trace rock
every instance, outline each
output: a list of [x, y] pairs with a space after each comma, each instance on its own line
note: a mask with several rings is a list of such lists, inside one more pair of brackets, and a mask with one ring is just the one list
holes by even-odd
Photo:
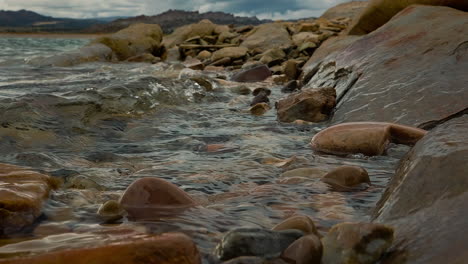
[[268, 106], [269, 100], [268, 96], [271, 94], [271, 90], [270, 90], [266, 88], [256, 88], [253, 92], [252, 94], [255, 96], [250, 105], [253, 106], [260, 103], [266, 103]]
[[299, 25], [298, 32], [315, 32], [319, 30], [319, 25], [315, 23], [303, 23]]
[[261, 63], [269, 66], [270, 67], [274, 66], [275, 65], [281, 64], [281, 62], [283, 62], [286, 56], [286, 53], [281, 49], [277, 48], [273, 48], [268, 50], [263, 53], [261, 58], [260, 61]]
[[272, 75], [271, 77], [272, 81], [276, 84], [283, 84], [289, 81], [289, 79], [285, 74], [281, 74], [279, 75]]
[[247, 54], [248, 49], [244, 47], [225, 47], [214, 52], [211, 59], [214, 61], [224, 58], [228, 57], [232, 60], [245, 57]]
[[348, 2], [340, 4], [339, 4], [329, 9], [322, 14], [320, 18], [328, 19], [329, 20], [341, 18], [353, 18], [357, 16], [364, 10], [368, 3], [367, 1], [350, 1], [352, 2]]
[[282, 86], [281, 92], [286, 93], [290, 93], [295, 91], [299, 89], [298, 85], [296, 80], [293, 80], [289, 81], [283, 88]]
[[358, 185], [366, 184], [366, 187], [371, 184], [367, 171], [363, 167], [353, 166], [344, 165], [337, 168], [331, 171], [324, 176], [323, 175], [322, 181], [328, 184], [333, 187], [333, 189], [337, 190], [346, 191], [351, 190]]
[[134, 24], [109, 36], [100, 37], [93, 42], [96, 43], [100, 43], [109, 47], [116, 55], [119, 60], [125, 60], [131, 57], [147, 53], [155, 55], [159, 50], [163, 34], [159, 25], [153, 24], [145, 24], [141, 23], [139, 24]]
[[256, 27], [246, 39], [242, 42], [241, 47], [245, 47], [250, 50], [254, 49], [258, 49], [263, 52], [269, 49], [274, 48], [280, 48], [289, 47], [292, 43], [288, 32], [286, 28], [280, 23], [268, 23]]
[[280, 168], [286, 168], [288, 167], [297, 161], [299, 159], [295, 156], [292, 156], [292, 157], [285, 159], [280, 159], [272, 157], [270, 158], [266, 158], [262, 160], [262, 164], [273, 165]]
[[271, 72], [267, 66], [263, 65], [259, 65], [249, 69], [243, 70], [235, 74], [231, 77], [231, 81], [240, 82], [257, 82], [262, 81], [271, 76]]
[[190, 69], [195, 70], [203, 70], [204, 68], [204, 64], [199, 60], [195, 58], [190, 58], [190, 57], [186, 59], [183, 64], [184, 64], [184, 66]]
[[232, 88], [231, 91], [237, 94], [244, 95], [249, 95], [251, 92], [251, 90], [247, 87], [243, 85], [239, 86], [237, 86]]
[[95, 181], [86, 176], [82, 175], [78, 175], [76, 176], [70, 177], [65, 180], [65, 187], [71, 189], [71, 188], [76, 189], [93, 189], [101, 191], [105, 188], [99, 184]]
[[215, 61], [210, 64], [210, 66], [221, 66], [230, 64], [233, 61], [228, 57], [224, 57], [226, 58], [222, 58]]
[[194, 200], [186, 193], [177, 186], [162, 179], [156, 178], [142, 178], [132, 183], [126, 190], [119, 201], [121, 206], [128, 214], [131, 219], [148, 219], [159, 216], [174, 214], [196, 205]]
[[313, 234], [309, 234], [309, 235], [302, 237], [295, 241], [281, 254], [281, 258], [285, 259], [288, 263], [303, 264], [314, 264], [312, 263], [320, 264], [321, 262], [323, 247], [322, 249], [322, 244], [319, 237]]
[[[112, 263], [143, 264], [201, 264], [201, 258], [197, 248], [193, 241], [185, 235], [180, 233], [168, 233], [157, 235], [136, 234], [124, 236], [120, 235], [98, 234], [85, 234], [67, 233], [30, 241], [21, 242], [0, 247], [0, 254], [10, 254], [14, 256], [7, 259], [2, 259], [0, 262], [4, 264], [60, 264], [64, 263], [71, 264]], [[36, 251], [50, 249], [42, 254], [29, 255], [23, 256], [36, 247]], [[94, 241], [90, 246], [89, 241]]]
[[292, 36], [292, 40], [294, 45], [299, 46], [307, 42], [311, 42], [317, 45], [321, 42], [322, 38], [321, 35], [309, 32], [302, 32]]
[[122, 207], [121, 207], [119, 202], [114, 200], [109, 200], [100, 206], [97, 213], [100, 217], [107, 221], [111, 221], [121, 219], [124, 213], [124, 211]]
[[180, 61], [181, 57], [180, 51], [178, 47], [173, 47], [169, 49], [168, 48], [166, 56], [165, 61], [172, 62]]
[[0, 235], [11, 234], [31, 225], [41, 213], [42, 207], [44, 202], [48, 197], [49, 193], [54, 187], [54, 182], [49, 176], [28, 170], [29, 169], [7, 164], [0, 164]]
[[207, 59], [211, 58], [212, 54], [212, 53], [206, 50], [202, 50], [204, 51], [199, 52], [197, 56], [197, 59], [202, 60], [202, 61]]
[[465, 232], [468, 228], [468, 224], [466, 220], [468, 216], [468, 181], [467, 177], [468, 167], [466, 160], [468, 156], [468, 114], [452, 119], [436, 127], [420, 140], [402, 160], [381, 199], [377, 204], [373, 214], [374, 221], [394, 226], [396, 233], [395, 242], [390, 254], [384, 258], [382, 263], [390, 264], [397, 263], [433, 264], [440, 263], [464, 263], [466, 259], [466, 250], [467, 237]]
[[214, 87], [211, 81], [207, 77], [203, 76], [192, 76], [194, 77], [190, 77], [190, 79], [198, 84], [202, 87], [203, 87], [205, 91], [213, 91], [214, 89]]
[[456, 0], [371, 0], [350, 28], [349, 34], [354, 35], [359, 35], [366, 34], [375, 30], [383, 25], [399, 12], [411, 5], [419, 4], [423, 5], [448, 6], [464, 11], [468, 11], [468, 2]]
[[315, 235], [320, 237], [320, 236], [317, 230], [313, 221], [310, 217], [301, 215], [297, 215], [289, 218], [278, 224], [271, 229], [277, 231], [283, 230], [294, 229], [301, 230], [303, 233], [308, 235], [311, 234]]
[[203, 37], [211, 35], [213, 33], [217, 26], [207, 19], [203, 19], [199, 23], [193, 24], [188, 25], [177, 28], [171, 35], [165, 36], [162, 43], [165, 47], [169, 49], [183, 43], [186, 40], [196, 36]]
[[318, 122], [326, 120], [333, 109], [335, 105], [336, 94], [334, 88], [328, 87], [327, 88], [311, 89], [304, 89], [297, 93], [291, 95], [278, 101], [277, 106], [276, 104], [278, 119], [282, 122], [292, 122], [298, 119], [313, 122]]
[[224, 235], [221, 241], [217, 246], [214, 253], [220, 260], [227, 260], [242, 256], [255, 256], [269, 258], [278, 257], [284, 249], [286, 249], [290, 244], [303, 235], [302, 231], [296, 230], [273, 231], [256, 228], [239, 228], [230, 231]]
[[287, 60], [282, 66], [283, 70], [282, 68], [283, 73], [287, 76], [289, 80], [296, 80], [297, 77], [299, 72], [297, 62], [294, 60]]
[[158, 57], [153, 56], [153, 55], [148, 53], [144, 53], [144, 54], [137, 55], [129, 58], [125, 61], [132, 62], [136, 62], [151, 63], [153, 64], [161, 61], [162, 60]]
[[332, 227], [326, 236], [322, 239], [323, 249], [323, 253], [322, 264], [341, 264], [346, 263], [369, 264], [376, 263], [391, 245], [393, 241], [393, 229], [385, 225], [368, 223], [341, 223]]
[[468, 77], [464, 69], [468, 68], [468, 58], [466, 54], [466, 40], [464, 36], [468, 35], [468, 13], [446, 7], [434, 6], [410, 6], [383, 26], [366, 36], [349, 38], [345, 39], [346, 44], [337, 44], [342, 47], [319, 61], [308, 62], [304, 68], [304, 81], [310, 78], [305, 87], [318, 87], [322, 85], [333, 85], [337, 91], [337, 108], [331, 121], [334, 124], [345, 122], [364, 121], [369, 120], [383, 122], [392, 122], [424, 128], [433, 123], [456, 114], [467, 108], [468, 89], [465, 89]]
[[47, 66], [66, 67], [84, 63], [100, 61], [111, 61], [113, 58], [113, 52], [110, 48], [105, 45], [97, 43], [95, 43], [83, 47], [77, 50], [73, 51], [65, 52], [61, 54], [55, 55], [45, 58], [39, 58], [33, 59], [28, 61], [28, 65], [29, 64], [40, 66]]
[[258, 103], [254, 105], [249, 109], [249, 110], [252, 115], [260, 116], [264, 114], [269, 110], [272, 108], [267, 104], [269, 103]]
[[369, 122], [357, 122], [355, 123], [346, 123], [330, 127], [318, 133], [312, 138], [311, 145], [314, 150], [331, 154], [342, 155], [360, 153], [370, 156], [384, 154], [386, 148], [389, 142], [401, 144], [414, 144], [425, 135], [428, 131], [412, 127], [389, 123]]

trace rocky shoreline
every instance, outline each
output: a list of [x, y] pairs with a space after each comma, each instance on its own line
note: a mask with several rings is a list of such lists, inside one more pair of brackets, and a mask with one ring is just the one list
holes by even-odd
[[[225, 106], [236, 113], [249, 113], [260, 118], [274, 108], [280, 122], [298, 126], [324, 122], [328, 127], [311, 138], [310, 147], [316, 154], [378, 156], [386, 156], [389, 144], [404, 144], [412, 147], [397, 167], [395, 174], [373, 213], [371, 222], [344, 222], [319, 232], [313, 219], [306, 215], [294, 215], [269, 228], [229, 228], [210, 254], [201, 253], [193, 239], [186, 234], [175, 232], [151, 234], [133, 222], [147, 222], [164, 217], [169, 219], [188, 211], [204, 214], [208, 202], [193, 196], [168, 180], [154, 177], [143, 177], [131, 183], [120, 197], [109, 197], [94, 215], [108, 225], [87, 231], [71, 230], [59, 225], [57, 234], [38, 239], [1, 244], [2, 239], [34, 228], [40, 217], [44, 202], [62, 184], [57, 177], [14, 165], [0, 164], [0, 263], [227, 263], [231, 264], [282, 263], [463, 263], [466, 252], [464, 231], [468, 229], [464, 214], [468, 206], [467, 194], [468, 110], [468, 7], [457, 1], [418, 0], [406, 1], [372, 0], [367, 6], [365, 2], [343, 4], [316, 20], [293, 22], [276, 22], [258, 26], [232, 27], [216, 25], [207, 20], [179, 28], [166, 37], [158, 24], [136, 24], [111, 35], [98, 38], [79, 50], [29, 61], [33, 65], [62, 67], [95, 62], [126, 62], [159, 64], [172, 69], [175, 78], [184, 78], [196, 83], [207, 92], [222, 87], [240, 95]], [[287, 169], [299, 159], [294, 156], [288, 159], [263, 159], [262, 163], [285, 169], [279, 182], [300, 183], [311, 178], [318, 179], [335, 192], [358, 193], [373, 186], [368, 172], [360, 166], [341, 165], [333, 169], [311, 168]], [[201, 150], [208, 153], [230, 151], [228, 144], [207, 144]], [[280, 85], [284, 97], [273, 103], [270, 88], [273, 84]], [[66, 239], [91, 242], [87, 244], [77, 243], [71, 248], [63, 248], [60, 243]], [[34, 253], [21, 251], [32, 244], [40, 250]], [[112, 226], [119, 219], [128, 219], [128, 224]], [[256, 192], [269, 192], [258, 188]]]

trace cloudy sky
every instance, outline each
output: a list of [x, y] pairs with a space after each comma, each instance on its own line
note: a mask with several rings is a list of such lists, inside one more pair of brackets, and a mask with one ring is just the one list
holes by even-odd
[[282, 19], [308, 17], [321, 15], [326, 9], [339, 3], [346, 2], [349, 0], [111, 0], [0, 0], [0, 10], [17, 10], [24, 9], [31, 10], [46, 15], [57, 17], [88, 18], [99, 17], [120, 16], [153, 15], [163, 12], [169, 9], [179, 9], [204, 12], [211, 11], [222, 11], [238, 15], [249, 16], [255, 15], [259, 18]]

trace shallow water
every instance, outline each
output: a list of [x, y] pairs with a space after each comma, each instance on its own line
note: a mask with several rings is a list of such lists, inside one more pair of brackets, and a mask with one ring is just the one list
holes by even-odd
[[[160, 177], [174, 183], [192, 195], [202, 205], [174, 217], [136, 223], [123, 219], [111, 227], [131, 225], [145, 226], [146, 232], [180, 231], [190, 235], [204, 253], [210, 252], [224, 232], [236, 227], [245, 226], [270, 228], [280, 221], [294, 214], [307, 214], [314, 219], [320, 231], [324, 232], [334, 224], [345, 221], [364, 221], [368, 219], [369, 212], [380, 197], [398, 161], [408, 150], [406, 146], [393, 145], [386, 156], [366, 157], [359, 155], [339, 157], [314, 153], [308, 145], [313, 135], [324, 128], [326, 124], [303, 125], [283, 124], [277, 122], [274, 109], [260, 117], [247, 114], [249, 97], [243, 98], [221, 84], [208, 92], [196, 83], [186, 78], [175, 78], [178, 74], [178, 65], [166, 65], [94, 63], [65, 68], [31, 66], [26, 63], [35, 56], [43, 56], [74, 49], [89, 41], [80, 39], [2, 38], [0, 44], [0, 162], [27, 166], [62, 179], [64, 183], [63, 188], [53, 193], [35, 230], [30, 230], [19, 237], [0, 239], [1, 246], [28, 239], [69, 232], [84, 233], [104, 227], [104, 221], [95, 214], [102, 202], [118, 198], [130, 183], [141, 177]], [[333, 192], [316, 178], [297, 183], [281, 181], [280, 175], [287, 170], [304, 167], [315, 167], [326, 170], [345, 164], [362, 166], [368, 170], [373, 185], [368, 190], [357, 192]], [[295, 156], [297, 160], [285, 169], [262, 163], [263, 159], [272, 157], [284, 159]], [[78, 242], [95, 243], [86, 235], [71, 235], [70, 239], [59, 238], [61, 244], [74, 244]], [[278, 85], [264, 84], [273, 91], [270, 100], [274, 102], [283, 96]], [[219, 151], [207, 151], [210, 144], [224, 145]], [[11, 253], [19, 248], [10, 246], [6, 248], [0, 247], [0, 259], [4, 250]], [[42, 251], [27, 243], [23, 250]], [[239, 103], [231, 103], [234, 98], [245, 100]]]

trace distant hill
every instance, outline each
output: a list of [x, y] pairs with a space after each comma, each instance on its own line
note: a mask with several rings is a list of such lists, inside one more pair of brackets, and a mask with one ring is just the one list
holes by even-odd
[[37, 13], [28, 10], [10, 11], [0, 10], [0, 32], [78, 32], [97, 24], [104, 23], [106, 22], [95, 19], [81, 19], [59, 18], [41, 15]]
[[222, 12], [212, 12], [200, 13], [197, 11], [170, 10], [160, 14], [152, 16], [147, 16], [143, 15], [124, 19], [118, 19], [109, 23], [91, 26], [93, 27], [86, 30], [87, 33], [108, 33], [117, 31], [135, 23], [140, 23], [159, 24], [165, 33], [169, 33], [181, 26], [198, 22], [204, 19], [208, 19], [216, 24], [223, 24], [227, 25], [231, 24], [236, 25], [256, 25], [268, 22], [271, 20], [260, 20], [255, 17], [241, 17]]

